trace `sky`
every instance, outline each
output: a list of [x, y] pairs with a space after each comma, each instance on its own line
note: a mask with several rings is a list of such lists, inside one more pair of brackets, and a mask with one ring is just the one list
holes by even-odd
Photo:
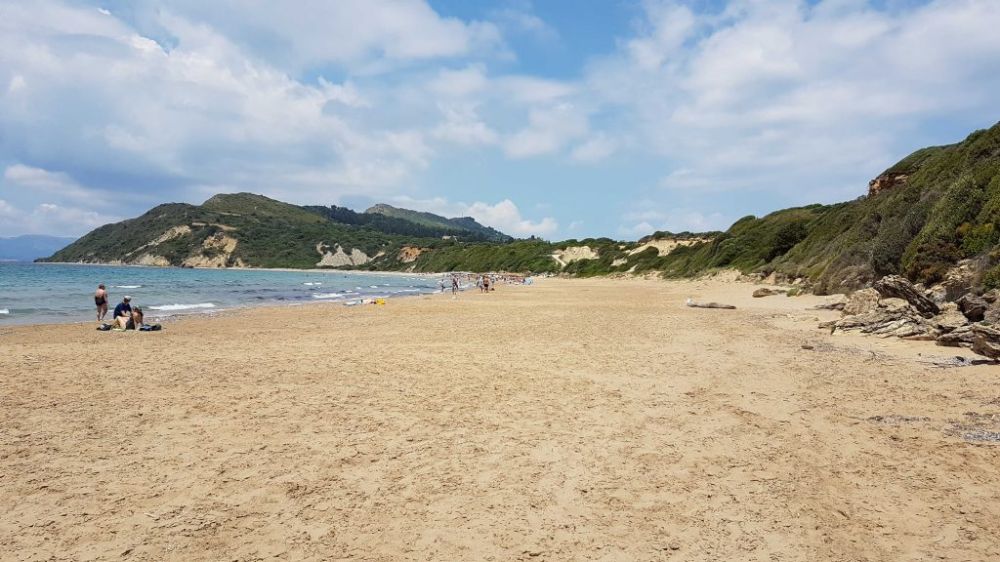
[[215, 193], [250, 191], [297, 204], [337, 204], [361, 210], [378, 201], [450, 216], [470, 216], [510, 234], [556, 240], [594, 236], [634, 239], [658, 230], [722, 230], [741, 217], [798, 205], [850, 200], [866, 193], [868, 180], [919, 147], [952, 143], [1000, 121], [1000, 0], [302, 0], [291, 2], [252, 0], [0, 0], [0, 237], [27, 233], [79, 236], [102, 224], [133, 217], [162, 202], [200, 203]]

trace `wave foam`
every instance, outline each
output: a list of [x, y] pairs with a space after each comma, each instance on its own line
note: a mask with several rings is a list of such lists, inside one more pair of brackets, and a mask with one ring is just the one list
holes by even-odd
[[5, 309], [0, 309], [0, 315], [9, 315], [10, 313], [9, 309], [3, 308]]
[[193, 309], [198, 309], [215, 308], [215, 303], [197, 303], [195, 304], [175, 304], [156, 306], [149, 306], [148, 308], [153, 310], [168, 311], [173, 311]]
[[140, 285], [120, 285], [116, 286], [113, 286], [113, 288], [128, 289], [134, 289], [141, 288], [144, 286]]
[[304, 282], [303, 285], [308, 286], [318, 286], [323, 284], [320, 282]]
[[340, 298], [346, 296], [344, 293], [317, 293], [312, 295], [312, 298], [317, 299], [329, 299]]

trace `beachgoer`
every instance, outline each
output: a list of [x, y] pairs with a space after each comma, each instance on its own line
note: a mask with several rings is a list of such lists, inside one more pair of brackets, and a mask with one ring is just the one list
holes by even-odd
[[459, 284], [458, 277], [453, 275], [452, 278], [452, 291], [453, 297], [456, 296], [459, 288]]
[[94, 296], [95, 303], [97, 310], [97, 321], [100, 322], [105, 318], [108, 310], [108, 300], [109, 296], [107, 292], [104, 284], [99, 284]]
[[490, 277], [487, 275], [483, 275], [482, 280], [482, 288], [483, 292], [489, 292], [490, 290]]
[[131, 297], [126, 295], [123, 298], [122, 302], [117, 305], [113, 312], [113, 319], [116, 325], [122, 328], [124, 328], [127, 322], [130, 320], [132, 312], [132, 308], [130, 304]]
[[142, 327], [143, 323], [143, 312], [141, 307], [137, 306], [132, 310], [130, 317], [126, 323], [125, 328], [127, 330], [137, 330]]

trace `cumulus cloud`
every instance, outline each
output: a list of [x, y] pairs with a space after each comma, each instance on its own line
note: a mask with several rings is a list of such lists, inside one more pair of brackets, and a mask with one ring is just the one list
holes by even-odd
[[467, 208], [467, 214], [483, 224], [492, 226], [506, 233], [518, 236], [524, 236], [535, 235], [544, 237], [549, 236], [556, 232], [558, 228], [558, 224], [556, 220], [550, 217], [546, 217], [536, 222], [523, 218], [519, 209], [511, 200], [507, 199], [492, 205], [478, 201]]
[[[990, 92], [1000, 91], [1000, 36], [992, 30], [1000, 26], [1000, 3], [983, 0], [938, 0], [885, 10], [873, 2], [828, 0], [816, 2], [785, 0], [746, 2], [733, 0], [717, 11], [693, 11], [686, 2], [649, 1], [635, 37], [622, 42], [616, 54], [594, 61], [587, 71], [586, 89], [620, 111], [619, 122], [627, 123], [640, 144], [663, 159], [663, 172], [657, 184], [667, 192], [655, 198], [657, 207], [669, 207], [672, 197], [683, 192], [692, 211], [708, 218], [732, 201], [742, 201], [742, 211], [726, 210], [727, 220], [676, 220], [635, 225], [621, 231], [635, 233], [650, 226], [676, 228], [721, 227], [742, 214], [764, 212], [776, 206], [849, 199], [863, 193], [867, 180], [909, 152], [927, 143], [959, 140], [929, 136], [926, 129], [942, 117], [970, 128], [991, 125], [996, 118]], [[725, 200], [717, 199], [720, 193], [733, 194]]]
[[[721, 2], [644, 1], [632, 32], [611, 42], [610, 50], [554, 77], [519, 65], [504, 34], [559, 35], [555, 28], [535, 15], [529, 2], [516, 2], [472, 20], [444, 17], [423, 0], [305, 0], [294, 7], [265, 3], [140, 0], [123, 9], [86, 0], [0, 1], [0, 163], [5, 169], [1, 197], [24, 215], [40, 213], [42, 203], [80, 211], [80, 225], [91, 216], [128, 216], [164, 200], [194, 200], [217, 191], [254, 191], [298, 203], [334, 203], [351, 196], [390, 200], [403, 194], [425, 198], [469, 188], [470, 176], [452, 177], [446, 189], [429, 180], [443, 177], [436, 165], [474, 150], [484, 165], [543, 171], [554, 184], [565, 163], [586, 164], [596, 170], [623, 162], [637, 163], [625, 185], [615, 185], [624, 201], [646, 196], [654, 208], [683, 207], [691, 216], [624, 220], [623, 225], [681, 228], [719, 227], [716, 214], [732, 218], [776, 205], [847, 199], [862, 192], [869, 178], [917, 146], [956, 139], [940, 132], [992, 125], [1000, 75], [1000, 3], [989, 0], [936, 0], [890, 3], [871, 0], [728, 0]], [[527, 220], [503, 201], [476, 209], [517, 234], [555, 232], [556, 219]], [[617, 219], [596, 220], [607, 209], [591, 209], [586, 228], [615, 230]], [[89, 204], [96, 200], [120, 199], [118, 207]]]
[[675, 208], [667, 210], [649, 209], [627, 213], [622, 217], [625, 223], [619, 226], [618, 235], [628, 238], [639, 238], [657, 231], [682, 232], [705, 232], [717, 230], [724, 230], [728, 225], [728, 221], [723, 214], [716, 212], [706, 214], [697, 210], [685, 208]]
[[558, 151], [570, 142], [585, 135], [589, 128], [587, 116], [570, 103], [562, 103], [543, 109], [539, 108], [531, 111], [528, 126], [507, 138], [504, 147], [506, 154], [514, 159], [548, 154]]
[[0, 200], [0, 236], [12, 236], [24, 234], [40, 234], [70, 236], [79, 236], [101, 225], [120, 220], [118, 216], [102, 214], [96, 211], [63, 206], [52, 203], [42, 203], [32, 208], [27, 209], [16, 207], [4, 200]]
[[525, 237], [530, 236], [549, 237], [556, 233], [559, 227], [558, 221], [552, 217], [544, 217], [538, 220], [534, 220], [524, 217], [518, 206], [508, 198], [494, 204], [479, 201], [469, 204], [461, 202], [454, 202], [442, 197], [426, 199], [416, 199], [406, 196], [392, 198], [393, 203], [409, 208], [433, 213], [448, 217], [460, 217], [469, 216], [484, 225], [489, 226], [516, 237]]

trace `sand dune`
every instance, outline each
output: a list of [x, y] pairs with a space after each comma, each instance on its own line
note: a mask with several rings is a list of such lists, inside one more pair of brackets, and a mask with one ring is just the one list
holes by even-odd
[[[920, 362], [955, 352], [925, 344], [828, 335], [814, 327], [833, 313], [804, 310], [820, 297], [751, 299], [751, 285], [698, 282], [542, 280], [532, 287], [500, 287], [496, 293], [394, 300], [384, 307], [303, 306], [179, 320], [158, 333], [101, 333], [82, 325], [0, 329], [0, 552], [10, 560], [333, 560], [998, 560], [1000, 550], [1000, 444], [967, 440], [965, 428], [1000, 430], [1000, 367], [941, 369]], [[687, 297], [737, 304], [735, 311], [685, 308]]]

